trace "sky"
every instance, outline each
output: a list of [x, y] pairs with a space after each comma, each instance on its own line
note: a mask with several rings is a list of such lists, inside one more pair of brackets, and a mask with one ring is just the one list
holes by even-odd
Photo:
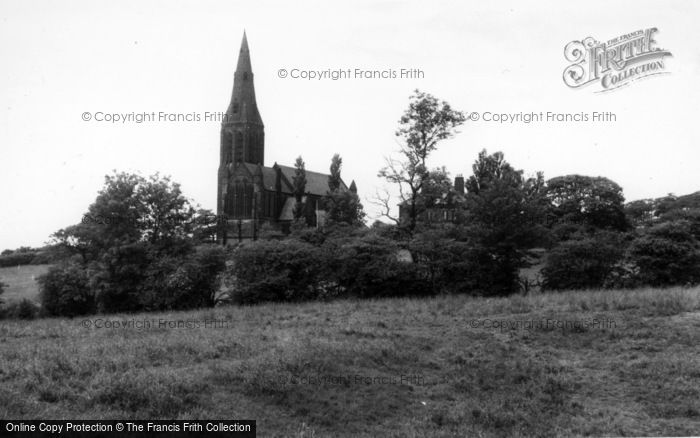
[[[379, 213], [369, 200], [387, 184], [376, 176], [386, 156], [395, 155], [401, 143], [393, 133], [414, 89], [421, 89], [480, 119], [467, 121], [454, 138], [441, 142], [429, 161], [431, 167], [445, 166], [451, 175], [468, 174], [479, 150], [502, 151], [509, 162], [529, 175], [542, 170], [547, 178], [569, 174], [605, 176], [621, 185], [628, 200], [700, 191], [700, 49], [700, 1], [589, 1], [585, 2], [535, 1], [345, 1], [247, 2], [231, 1], [0, 1], [0, 211], [0, 249], [43, 245], [56, 230], [79, 222], [112, 170], [167, 175], [181, 184], [184, 194], [202, 207], [215, 210], [220, 122], [204, 116], [225, 111], [230, 100], [235, 66], [243, 32], [247, 31], [259, 109], [266, 127], [265, 165], [290, 164], [301, 154], [308, 170], [327, 172], [334, 152], [343, 156], [343, 180], [355, 180], [370, 219]], [[610, 92], [598, 93], [600, 85], [569, 89], [561, 77], [568, 64], [563, 49], [569, 42], [590, 37], [603, 41], [646, 28], [656, 28], [656, 45], [673, 53], [664, 59], [665, 74], [648, 77]], [[589, 114], [594, 111], [615, 114], [615, 121], [599, 122], [496, 123], [485, 113], [526, 113]], [[396, 71], [396, 78], [305, 79], [292, 77], [292, 72], [332, 70]], [[109, 122], [104, 114], [154, 113], [200, 116], [198, 121]], [[401, 79], [401, 69], [419, 69], [423, 74]]]

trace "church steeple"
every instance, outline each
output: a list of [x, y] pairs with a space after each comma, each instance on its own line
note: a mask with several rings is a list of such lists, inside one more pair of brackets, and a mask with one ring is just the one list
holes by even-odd
[[227, 111], [227, 120], [230, 122], [248, 122], [263, 125], [257, 106], [254, 87], [254, 76], [252, 70], [250, 54], [246, 33], [244, 32], [238, 57], [237, 67], [234, 76], [234, 85], [230, 104]]
[[247, 71], [252, 72], [249, 49], [247, 39], [247, 35], [244, 29], [244, 32], [239, 53], [239, 55], [237, 67], [237, 71]]
[[238, 56], [236, 71], [234, 72], [233, 89], [229, 105], [221, 127], [220, 150], [220, 163], [218, 173], [218, 192], [217, 213], [221, 214], [226, 211], [224, 200], [229, 190], [229, 178], [238, 166], [244, 163], [264, 165], [264, 125], [258, 110], [254, 87], [254, 78], [246, 33], [244, 32]]
[[254, 85], [254, 76], [252, 71], [250, 55], [247, 38], [244, 32], [238, 57], [237, 66], [234, 76], [234, 82], [231, 100], [222, 124], [221, 139], [221, 150], [220, 167], [225, 167], [230, 163], [236, 163], [245, 162], [264, 165], [264, 125], [257, 107]]

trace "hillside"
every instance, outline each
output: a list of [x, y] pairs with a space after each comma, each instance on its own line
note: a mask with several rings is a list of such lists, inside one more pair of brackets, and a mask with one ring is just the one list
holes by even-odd
[[42, 265], [24, 265], [17, 267], [0, 267], [0, 280], [8, 285], [7, 288], [1, 299], [7, 302], [19, 301], [24, 298], [31, 300], [37, 303], [39, 302], [39, 287], [36, 278], [46, 273], [50, 265], [44, 264]]
[[[449, 436], [618, 435], [655, 436], [696, 435], [700, 429], [700, 288], [690, 289], [573, 292], [498, 299], [483, 299], [455, 296], [428, 299], [396, 299], [221, 308], [194, 312], [101, 316], [70, 320], [0, 321], [0, 418], [82, 418], [86, 419], [191, 418], [257, 419], [259, 436]], [[493, 329], [494, 321], [511, 328]], [[182, 327], [159, 327], [180, 321]], [[123, 327], [103, 328], [109, 324]]]

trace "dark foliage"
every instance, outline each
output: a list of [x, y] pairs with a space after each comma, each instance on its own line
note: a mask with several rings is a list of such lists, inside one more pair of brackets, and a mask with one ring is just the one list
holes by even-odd
[[586, 289], [601, 288], [609, 283], [617, 265], [621, 262], [624, 255], [624, 247], [621, 236], [613, 232], [600, 232], [593, 235], [585, 235], [575, 239], [563, 241], [549, 251], [546, 257], [546, 264], [542, 271], [544, 289], [564, 290], [569, 289]]
[[692, 224], [687, 221], [681, 220], [661, 223], [643, 231], [641, 235], [632, 243], [630, 251], [630, 258], [639, 269], [640, 283], [657, 286], [696, 284], [700, 282], [700, 244], [693, 234]]
[[330, 239], [325, 242], [324, 251], [327, 256], [330, 277], [338, 287], [342, 295], [366, 298], [388, 296], [406, 296], [429, 295], [433, 292], [421, 268], [410, 262], [401, 260], [401, 255], [408, 253], [400, 251], [400, 246], [395, 242], [372, 233], [366, 233], [353, 239]]
[[555, 223], [571, 223], [589, 226], [598, 229], [607, 229], [619, 231], [626, 231], [629, 227], [624, 208], [624, 198], [621, 187], [616, 183], [604, 177], [593, 177], [577, 175], [567, 175], [550, 179], [546, 185], [546, 196], [549, 202]]
[[95, 295], [91, 289], [87, 272], [81, 265], [74, 263], [67, 263], [60, 265], [52, 266], [47, 273], [38, 278], [41, 292], [40, 297], [43, 313], [49, 316], [67, 316], [71, 317], [93, 313], [96, 308]]
[[165, 256], [152, 261], [146, 270], [145, 275], [146, 279], [140, 288], [141, 292], [138, 297], [141, 307], [147, 310], [180, 310], [215, 306], [220, 299], [217, 295], [219, 288], [219, 281], [218, 274], [224, 270], [226, 254], [223, 248], [215, 245], [206, 245], [197, 249], [197, 251], [184, 257]]
[[[74, 261], [52, 270], [40, 286], [49, 314], [70, 316], [98, 311], [108, 313], [147, 310], [185, 309], [215, 305], [218, 299], [218, 274], [224, 269], [225, 259], [223, 249], [206, 245], [197, 250], [195, 245], [211, 234], [212, 225], [204, 217], [212, 213], [205, 210], [196, 211], [182, 194], [178, 184], [165, 177], [153, 176], [146, 178], [136, 175], [119, 173], [108, 177], [104, 186], [81, 223], [58, 231], [54, 236], [56, 247], [74, 256]], [[61, 289], [60, 280], [66, 280], [67, 286]], [[76, 300], [78, 304], [71, 306], [69, 300]]]
[[519, 290], [518, 271], [524, 266], [527, 250], [544, 244], [547, 239], [547, 230], [544, 225], [547, 209], [544, 178], [541, 173], [531, 178], [524, 178], [522, 170], [516, 170], [504, 160], [502, 153], [498, 152], [490, 155], [484, 150], [480, 154], [473, 166], [473, 175], [468, 178], [466, 186], [468, 190], [462, 227], [462, 233], [471, 244], [470, 257], [474, 262], [470, 269], [479, 281], [475, 287], [483, 293], [498, 295], [506, 295]]
[[233, 301], [242, 304], [249, 304], [268, 301], [300, 301], [319, 297], [324, 261], [322, 254], [318, 247], [295, 239], [258, 241], [242, 245], [233, 252], [233, 260], [228, 272], [233, 288], [230, 294]]

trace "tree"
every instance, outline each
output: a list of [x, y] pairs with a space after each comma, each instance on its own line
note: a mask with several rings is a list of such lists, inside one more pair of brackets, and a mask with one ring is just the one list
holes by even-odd
[[139, 224], [141, 229], [142, 237], [153, 244], [167, 245], [191, 235], [195, 210], [187, 198], [183, 195], [179, 184], [172, 181], [169, 176], [161, 177], [156, 173], [145, 180], [140, 181], [136, 195], [143, 213]]
[[87, 272], [80, 264], [70, 262], [65, 264], [52, 266], [47, 273], [38, 278], [40, 289], [40, 298], [42, 306], [42, 312], [50, 316], [75, 316], [93, 313], [95, 309], [95, 297], [90, 287]]
[[[58, 231], [53, 236], [57, 244], [80, 256], [78, 260], [81, 272], [88, 280], [89, 295], [94, 297], [94, 307], [102, 312], [134, 311], [146, 309], [196, 307], [212, 301], [203, 298], [213, 286], [201, 278], [202, 273], [224, 269], [222, 264], [197, 262], [194, 242], [211, 230], [202, 217], [211, 213], [205, 210], [196, 211], [181, 191], [179, 184], [157, 174], [148, 178], [126, 173], [116, 173], [105, 178], [105, 185], [89, 208], [81, 223]], [[50, 297], [66, 295], [56, 289], [50, 281], [41, 287]], [[54, 274], [58, 279], [62, 275], [75, 279], [79, 278], [74, 265], [69, 271]], [[84, 296], [82, 289], [76, 287], [69, 295]], [[64, 313], [65, 307], [57, 306]]]
[[224, 214], [220, 217], [214, 214], [212, 210], [199, 208], [196, 211], [193, 217], [191, 232], [194, 242], [205, 242], [216, 243], [217, 239], [217, 231], [220, 225], [225, 222], [226, 218]]
[[700, 192], [696, 192], [691, 194], [677, 197], [669, 195], [669, 196], [658, 201], [656, 213], [660, 222], [679, 221], [687, 221], [690, 227], [690, 231], [696, 239], [700, 241]]
[[295, 220], [299, 220], [304, 216], [303, 199], [306, 189], [306, 181], [305, 164], [301, 156], [298, 156], [295, 162], [295, 174], [292, 179], [293, 192], [296, 202], [293, 213]]
[[690, 224], [691, 231], [695, 238], [700, 240], [700, 192], [696, 192], [691, 194], [681, 196], [677, 196], [670, 194], [664, 197], [653, 199], [644, 199], [627, 203], [624, 207], [625, 213], [630, 223], [635, 227], [639, 229], [648, 228], [657, 224], [665, 222], [686, 221]]
[[342, 180], [341, 176], [342, 158], [336, 153], [332, 159], [328, 181], [329, 189], [322, 201], [326, 215], [326, 220], [329, 225], [336, 224], [361, 225], [365, 216], [364, 210], [357, 193], [357, 188], [354, 181], [352, 181], [350, 188], [346, 189], [341, 188]]
[[555, 223], [555, 227], [560, 224], [577, 224], [592, 230], [599, 229], [609, 229], [619, 231], [626, 231], [629, 227], [624, 210], [624, 198], [621, 186], [605, 177], [593, 177], [578, 175], [568, 175], [550, 179], [547, 183], [546, 195], [552, 207]]
[[172, 182], [169, 177], [160, 177], [156, 174], [147, 179], [137, 174], [117, 173], [105, 177], [105, 185], [79, 224], [62, 229], [52, 235], [54, 242], [82, 256], [85, 263], [93, 260], [116, 246], [133, 244], [139, 242], [149, 242], [165, 252], [180, 251], [191, 235], [195, 211], [188, 199], [183, 196], [179, 184]]
[[663, 222], [655, 225], [646, 230], [632, 242], [630, 249], [630, 259], [639, 269], [639, 274], [641, 283], [653, 286], [662, 286], [696, 284], [700, 282], [700, 243], [693, 234], [691, 223], [687, 219], [669, 222]]
[[326, 195], [324, 201], [326, 212], [326, 220], [329, 225], [336, 224], [346, 224], [355, 226], [359, 226], [364, 224], [365, 213], [361, 202], [356, 192], [349, 190], [340, 190]]
[[[420, 193], [429, 174], [426, 162], [431, 152], [435, 150], [439, 141], [453, 137], [457, 133], [457, 129], [466, 119], [463, 113], [452, 109], [447, 102], [441, 101], [429, 94], [416, 90], [410, 98], [409, 107], [399, 121], [399, 127], [395, 135], [403, 140], [400, 151], [401, 159], [386, 158], [386, 166], [381, 169], [377, 175], [398, 186], [401, 204], [406, 208], [407, 218], [402, 224], [411, 234], [415, 228], [419, 209], [418, 201]], [[388, 197], [381, 198], [379, 195], [376, 203], [385, 209], [382, 214], [398, 222], [399, 220], [390, 216]]]
[[484, 254], [479, 257], [492, 269], [482, 268], [492, 274], [490, 290], [494, 294], [506, 294], [514, 292], [518, 289], [518, 273], [524, 262], [528, 250], [542, 244], [548, 236], [544, 224], [546, 199], [544, 197], [544, 177], [540, 172], [534, 177], [524, 179], [522, 170], [515, 170], [504, 158], [500, 151], [490, 155], [484, 149], [472, 167], [473, 173], [466, 182], [467, 192], [463, 224], [465, 233], [477, 248], [482, 248]]
[[480, 152], [476, 161], [472, 166], [473, 174], [466, 180], [465, 187], [467, 192], [474, 195], [478, 195], [482, 192], [494, 187], [497, 184], [505, 183], [506, 185], [518, 188], [522, 186], [523, 180], [523, 171], [517, 171], [505, 160], [503, 152], [496, 152], [490, 156], [485, 149]]
[[342, 159], [339, 154], [334, 154], [331, 164], [330, 168], [330, 172], [328, 180], [329, 190], [331, 193], [339, 190], [342, 182], [341, 175]]
[[450, 204], [454, 195], [453, 185], [444, 166], [428, 172], [424, 181], [423, 186], [417, 199], [418, 213], [439, 203]]
[[633, 201], [625, 204], [624, 209], [628, 222], [635, 227], [643, 227], [651, 225], [655, 218], [656, 200], [652, 199], [643, 199], [641, 200]]

